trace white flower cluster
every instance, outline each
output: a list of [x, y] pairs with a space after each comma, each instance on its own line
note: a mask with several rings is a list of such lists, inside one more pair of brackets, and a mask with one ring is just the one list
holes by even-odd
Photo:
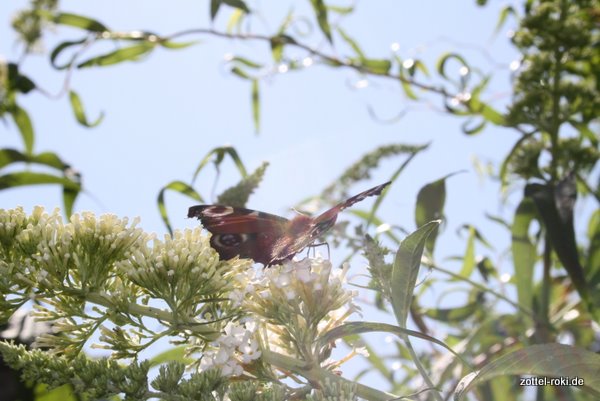
[[204, 353], [200, 366], [201, 370], [216, 369], [220, 369], [222, 376], [241, 376], [244, 370], [242, 366], [248, 364], [257, 359], [262, 355], [259, 349], [259, 344], [254, 334], [257, 326], [251, 319], [239, 322], [229, 322], [225, 327], [220, 337], [209, 345], [213, 348]]

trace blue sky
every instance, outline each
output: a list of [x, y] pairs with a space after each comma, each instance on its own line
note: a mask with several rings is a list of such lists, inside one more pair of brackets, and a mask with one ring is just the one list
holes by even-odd
[[[141, 217], [144, 230], [165, 234], [155, 201], [160, 188], [172, 180], [189, 181], [199, 161], [213, 148], [227, 144], [235, 146], [250, 171], [266, 160], [271, 164], [263, 183], [247, 207], [291, 217], [290, 207], [308, 197], [317, 194], [363, 154], [385, 143], [431, 144], [429, 149], [418, 156], [391, 189], [380, 213], [389, 222], [414, 230], [414, 208], [417, 191], [424, 185], [456, 170], [468, 171], [449, 179], [446, 213], [450, 220], [437, 244], [440, 257], [462, 254], [465, 240], [456, 235], [456, 229], [465, 222], [486, 226], [485, 233], [500, 253], [509, 243], [508, 233], [484, 218], [485, 213], [510, 216], [515, 205], [501, 203], [497, 184], [479, 177], [472, 164], [475, 155], [484, 163], [499, 163], [517, 138], [513, 131], [491, 127], [476, 137], [467, 137], [459, 130], [463, 121], [439, 111], [442, 101], [431, 96], [431, 104], [408, 102], [397, 83], [369, 79], [367, 87], [359, 90], [352, 85], [361, 79], [355, 72], [314, 65], [302, 71], [279, 74], [265, 72], [265, 79], [261, 83], [261, 131], [255, 135], [251, 114], [250, 83], [228, 73], [224, 58], [228, 54], [251, 56], [260, 54], [260, 61], [270, 62], [266, 43], [221, 40], [204, 35], [199, 45], [180, 51], [159, 50], [141, 62], [74, 72], [71, 85], [80, 95], [91, 119], [102, 110], [107, 115], [99, 127], [87, 130], [75, 122], [66, 97], [57, 100], [35, 93], [20, 100], [32, 117], [36, 132], [35, 151], [55, 151], [82, 173], [86, 191], [77, 202], [75, 210]], [[355, 14], [341, 21], [341, 26], [356, 39], [370, 57], [388, 57], [392, 44], [398, 43], [401, 58], [420, 57], [434, 74], [436, 59], [445, 52], [463, 53], [472, 65], [495, 75], [485, 99], [501, 110], [510, 99], [509, 63], [518, 57], [506, 36], [513, 24], [510, 20], [497, 35], [493, 35], [499, 11], [506, 3], [497, 1], [482, 9], [470, 1], [357, 1]], [[115, 30], [148, 30], [166, 35], [189, 28], [209, 27], [208, 1], [87, 1], [61, 1], [61, 10], [92, 16]], [[3, 207], [44, 205], [48, 210], [61, 205], [60, 191], [54, 187], [34, 187], [0, 192]], [[273, 32], [292, 5], [297, 13], [312, 17], [308, 2], [255, 2], [249, 3], [259, 10], [251, 25], [259, 31]], [[21, 69], [50, 93], [59, 93], [64, 75], [49, 68], [46, 57], [28, 56]], [[9, 27], [10, 18], [26, 1], [0, 2], [0, 55], [11, 62], [18, 58], [19, 48]], [[167, 202], [173, 228], [196, 227], [197, 221], [186, 219], [187, 209], [194, 202], [170, 193]], [[369, 183], [357, 184], [355, 193], [388, 180], [400, 161], [387, 161]], [[52, 49], [58, 42], [79, 37], [75, 30], [58, 27], [43, 40], [47, 49]], [[305, 40], [329, 54], [350, 54], [337, 36], [335, 50], [328, 46], [316, 31]], [[3, 125], [2, 147], [20, 147], [18, 133], [11, 122]], [[197, 179], [196, 189], [209, 200], [215, 176], [207, 171]], [[238, 177], [231, 165], [224, 165], [217, 192], [237, 183]], [[383, 119], [389, 119], [406, 110], [404, 117], [391, 125], [378, 122], [368, 114], [369, 105]], [[215, 23], [218, 29], [225, 24], [229, 10], [225, 10]], [[509, 272], [510, 264], [506, 258], [500, 268]], [[364, 261], [358, 260], [356, 269], [364, 269]], [[292, 50], [291, 54], [304, 57], [300, 50]]]

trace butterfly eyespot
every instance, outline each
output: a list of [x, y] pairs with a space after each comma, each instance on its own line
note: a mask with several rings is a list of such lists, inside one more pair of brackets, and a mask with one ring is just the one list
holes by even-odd
[[233, 234], [229, 233], [229, 234], [214, 235], [213, 240], [216, 245], [229, 248], [236, 247], [245, 242], [247, 238], [247, 234]]

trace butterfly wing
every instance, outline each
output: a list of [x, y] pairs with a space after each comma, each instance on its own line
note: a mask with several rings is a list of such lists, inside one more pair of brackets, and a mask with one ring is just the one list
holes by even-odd
[[272, 264], [274, 247], [277, 240], [285, 234], [290, 220], [275, 215], [243, 208], [215, 205], [200, 205], [191, 207], [188, 212], [188, 217], [195, 217], [199, 219], [204, 227], [213, 234], [210, 241], [211, 245], [219, 254], [222, 259], [227, 260], [239, 255], [242, 258], [250, 258], [257, 262], [262, 263], [266, 266]]
[[390, 181], [360, 193], [335, 206], [313, 219], [303, 215], [297, 216], [291, 221], [287, 227], [288, 235], [284, 236], [284, 240], [280, 240], [275, 243], [274, 254], [276, 261], [281, 261], [289, 258], [311, 244], [327, 231], [332, 228], [336, 221], [338, 215], [341, 211], [370, 196], [380, 195], [383, 190], [392, 182]]

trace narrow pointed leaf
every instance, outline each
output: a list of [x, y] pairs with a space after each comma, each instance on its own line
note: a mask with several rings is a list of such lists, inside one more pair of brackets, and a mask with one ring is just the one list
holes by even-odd
[[392, 271], [390, 293], [391, 291], [391, 302], [398, 323], [400, 327], [405, 328], [416, 281], [421, 263], [421, 259], [427, 237], [439, 226], [440, 220], [429, 222], [422, 226], [403, 240], [396, 255]]
[[321, 30], [331, 44], [333, 42], [332, 40], [331, 29], [328, 21], [328, 17], [327, 8], [323, 0], [311, 0], [311, 4], [315, 12], [318, 24]]
[[253, 79], [252, 82], [251, 96], [252, 108], [252, 112], [255, 131], [257, 134], [260, 130], [260, 101], [259, 82], [257, 79]]
[[69, 93], [70, 103], [77, 121], [82, 125], [89, 128], [92, 128], [100, 124], [104, 117], [103, 111], [94, 122], [89, 122], [85, 114], [84, 108], [80, 98], [76, 92], [71, 90]]
[[168, 231], [172, 234], [172, 229], [166, 208], [165, 199], [165, 192], [168, 190], [178, 192], [183, 195], [187, 196], [199, 202], [203, 202], [202, 197], [195, 191], [193, 187], [181, 181], [172, 181], [160, 190], [157, 199], [157, 203], [161, 217]]
[[0, 176], [0, 190], [22, 186], [44, 184], [59, 184], [66, 188], [79, 191], [81, 187], [81, 185], [65, 177], [61, 177], [45, 173], [37, 173], [25, 171], [26, 172], [18, 172], [7, 174]]
[[62, 70], [70, 67], [75, 60], [76, 59], [75, 55], [71, 56], [70, 60], [64, 64], [57, 64], [56, 60], [61, 53], [68, 48], [75, 46], [82, 45], [88, 38], [83, 38], [76, 41], [66, 41], [61, 43], [57, 46], [53, 50], [50, 55], [50, 63], [55, 69]]
[[33, 126], [30, 118], [28, 114], [24, 109], [19, 106], [15, 104], [15, 105], [12, 111], [12, 116], [15, 123], [21, 135], [24, 145], [27, 154], [31, 154], [33, 150], [34, 142], [34, 135]]
[[58, 24], [66, 25], [87, 30], [91, 32], [103, 32], [109, 30], [105, 25], [95, 20], [85, 16], [68, 13], [60, 13], [54, 17], [54, 22]]
[[206, 156], [202, 160], [196, 169], [193, 176], [192, 180], [192, 184], [194, 183], [197, 177], [200, 172], [211, 160], [214, 164], [217, 171], [224, 159], [225, 155], [229, 155], [234, 162], [239, 172], [242, 177], [246, 177], [248, 174], [246, 169], [240, 157], [235, 148], [228, 146], [224, 146], [215, 148], [208, 152]]
[[210, 11], [211, 21], [214, 21], [222, 3], [222, 0], [211, 0], [210, 7]]
[[518, 302], [528, 308], [532, 308], [533, 282], [533, 273], [534, 265], [537, 260], [537, 255], [536, 248], [529, 238], [529, 228], [532, 221], [535, 217], [535, 206], [530, 198], [524, 198], [517, 208], [511, 229], [512, 237], [511, 246], [515, 275]]
[[86, 68], [96, 66], [107, 66], [130, 61], [137, 61], [143, 56], [150, 53], [155, 47], [156, 43], [143, 42], [143, 43], [123, 48], [117, 50], [100, 56], [94, 57], [79, 64], [77, 68]]
[[246, 13], [250, 13], [250, 10], [243, 0], [221, 0], [222, 3], [241, 10], [245, 12]]
[[535, 204], [540, 217], [548, 233], [553, 248], [562, 264], [567, 271], [580, 296], [584, 301], [589, 302], [589, 291], [579, 257], [575, 236], [573, 212], [577, 194], [575, 176], [571, 174], [562, 180], [555, 186], [548, 184], [528, 184], [525, 189], [525, 194], [532, 199]]

